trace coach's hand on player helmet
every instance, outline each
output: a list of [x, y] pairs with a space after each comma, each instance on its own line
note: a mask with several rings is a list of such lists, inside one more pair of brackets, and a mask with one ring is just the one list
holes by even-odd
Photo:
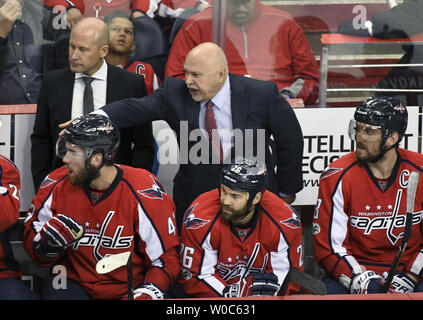
[[[133, 296], [134, 300], [160, 300], [164, 299], [164, 292], [158, 287], [152, 283], [150, 282], [151, 283], [146, 283], [137, 288], [133, 291]], [[126, 301], [127, 297], [123, 299]]]
[[83, 237], [85, 228], [72, 218], [62, 214], [58, 214], [46, 222], [34, 239], [34, 249], [38, 254], [53, 258], [59, 255], [64, 249]]
[[370, 270], [366, 271], [355, 275], [354, 276], [351, 281], [349, 288], [351, 294], [359, 294], [380, 293], [383, 291], [383, 286], [384, 284], [383, 277]]
[[[392, 280], [389, 290], [389, 292], [396, 293], [407, 293], [414, 292], [417, 282], [408, 275], [407, 274], [400, 271], [397, 271]], [[383, 276], [386, 278], [388, 274], [386, 271]]]

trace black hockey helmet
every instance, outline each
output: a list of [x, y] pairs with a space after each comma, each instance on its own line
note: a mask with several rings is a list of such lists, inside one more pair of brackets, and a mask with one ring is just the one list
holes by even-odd
[[221, 171], [220, 180], [221, 184], [233, 190], [241, 192], [249, 192], [249, 201], [252, 202], [256, 194], [264, 191], [267, 180], [267, 172], [266, 165], [256, 160], [249, 159], [239, 156], [241, 157], [236, 157], [232, 163], [224, 167]]
[[66, 141], [78, 146], [84, 150], [85, 158], [88, 159], [95, 153], [102, 153], [104, 158], [104, 163], [112, 163], [115, 155], [120, 143], [120, 134], [118, 128], [113, 124], [109, 118], [98, 114], [88, 114], [73, 120], [65, 130], [63, 135], [59, 139], [56, 146], [56, 152], [57, 156], [62, 158], [66, 155], [67, 150], [65, 145]]
[[407, 127], [408, 117], [406, 106], [400, 101], [396, 99], [388, 97], [374, 97], [366, 100], [359, 105], [356, 109], [354, 116], [355, 121], [379, 127], [382, 129], [382, 137], [384, 141], [392, 132], [397, 132], [399, 135], [399, 143], [404, 135]]

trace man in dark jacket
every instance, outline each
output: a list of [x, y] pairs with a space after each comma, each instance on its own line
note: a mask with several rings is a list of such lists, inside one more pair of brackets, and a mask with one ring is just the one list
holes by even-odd
[[[96, 109], [107, 103], [126, 98], [135, 97], [139, 98], [147, 95], [143, 77], [106, 63], [104, 59], [108, 51], [109, 34], [107, 26], [103, 21], [95, 18], [86, 18], [78, 23], [72, 30], [69, 48], [69, 68], [51, 71], [45, 75], [39, 99], [37, 105], [37, 112], [33, 132], [31, 136], [31, 167], [34, 184], [36, 190], [49, 172], [64, 164], [55, 154], [55, 147], [59, 131], [58, 125], [70, 118], [76, 118], [90, 111], [84, 108], [86, 99], [86, 89], [91, 87], [91, 110]], [[142, 125], [121, 131], [121, 142], [115, 158], [116, 163], [129, 165], [151, 171], [154, 159], [154, 140], [151, 127], [151, 121]], [[91, 79], [91, 83], [85, 84], [86, 79]]]

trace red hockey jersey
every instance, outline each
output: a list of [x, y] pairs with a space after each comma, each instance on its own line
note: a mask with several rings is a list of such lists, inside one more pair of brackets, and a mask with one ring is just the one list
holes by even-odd
[[[278, 278], [278, 283], [282, 285], [291, 267], [302, 270], [303, 258], [301, 233], [302, 227], [299, 219], [291, 207], [278, 197], [269, 191], [264, 192], [254, 223], [249, 230], [238, 230], [220, 215], [220, 198], [218, 188], [201, 195], [193, 201], [185, 215], [181, 235], [181, 246], [180, 259], [182, 271], [182, 278], [179, 282], [190, 297], [206, 297], [221, 296], [226, 285], [238, 282], [241, 276], [256, 272], [273, 272]], [[290, 283], [287, 292], [289, 294], [299, 289], [298, 285]], [[247, 267], [251, 263], [251, 268]]]
[[128, 59], [126, 64], [123, 68], [126, 70], [143, 76], [147, 92], [148, 95], [152, 94], [154, 90], [158, 89], [158, 88], [160, 84], [160, 80], [155, 73], [153, 67], [149, 64], [144, 62], [131, 60]]
[[[80, 283], [94, 299], [120, 299], [127, 291], [127, 275], [125, 266], [102, 276], [96, 273], [95, 268], [98, 261], [107, 255], [131, 251], [133, 256], [133, 274], [135, 287], [149, 281], [165, 291], [179, 272], [179, 268], [177, 247], [179, 243], [174, 216], [175, 207], [172, 200], [155, 176], [148, 171], [120, 165], [118, 169], [118, 174], [110, 187], [102, 194], [90, 191], [88, 187], [75, 186], [69, 181], [67, 168], [62, 167], [54, 171], [43, 181], [37, 194], [33, 200], [25, 222], [24, 247], [36, 264], [40, 266], [63, 265], [67, 272], [67, 277]], [[53, 216], [60, 213], [73, 218], [85, 227], [85, 235], [54, 261], [47, 261], [33, 252], [33, 240], [44, 224]]]
[[16, 166], [8, 159], [0, 155], [0, 278], [13, 277], [19, 277], [21, 274], [17, 263], [13, 255], [8, 239], [8, 232], [13, 225], [17, 222], [20, 215], [20, 175]]
[[[398, 149], [397, 154], [398, 158], [391, 176], [383, 190], [367, 165], [357, 161], [355, 151], [333, 162], [321, 175], [317, 203], [315, 210], [313, 223], [314, 245], [314, 254], [318, 264], [337, 280], [342, 273], [351, 278], [353, 273], [362, 272], [362, 265], [365, 269], [375, 271], [381, 275], [390, 268], [400, 245], [405, 225], [407, 182], [411, 171], [417, 171], [422, 182], [423, 155], [403, 149]], [[423, 184], [419, 182], [414, 207], [412, 233], [398, 269], [410, 272], [421, 278], [423, 265], [422, 237], [423, 233], [422, 213], [423, 201]]]
[[[257, 0], [257, 9], [250, 21], [240, 28], [227, 20], [226, 27], [225, 52], [230, 73], [243, 76], [247, 75], [253, 78], [275, 82], [280, 90], [289, 87], [296, 83], [294, 91], [298, 91], [295, 98], [302, 98], [307, 105], [315, 102], [317, 98], [319, 78], [319, 69], [310, 45], [302, 29], [296, 24], [291, 15], [286, 12], [261, 3]], [[175, 38], [171, 48], [166, 66], [165, 76], [184, 78], [186, 73], [183, 68], [186, 56], [191, 49], [203, 42], [212, 41], [212, 10], [205, 10], [190, 17], [183, 25]]]

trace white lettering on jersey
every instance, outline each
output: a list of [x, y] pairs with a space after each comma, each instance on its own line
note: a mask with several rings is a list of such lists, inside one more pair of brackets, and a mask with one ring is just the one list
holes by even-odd
[[11, 184], [9, 184], [9, 187], [14, 190], [13, 191], [12, 195], [15, 199], [20, 200], [20, 194], [19, 190], [15, 185]]
[[[239, 276], [243, 275], [247, 268], [247, 256], [236, 256], [234, 257], [228, 257], [227, 261], [230, 262], [237, 260], [233, 263], [225, 263], [219, 262], [216, 269], [217, 273], [221, 276], [224, 281], [228, 281]], [[264, 272], [266, 269], [268, 261], [268, 253], [266, 253], [263, 258], [263, 262], [261, 267], [249, 267], [248, 273], [253, 273]], [[249, 274], [245, 275], [246, 276]]]
[[[398, 236], [393, 233], [393, 228], [404, 228], [406, 220], [406, 215], [398, 215], [401, 197], [404, 189], [398, 189], [395, 204], [392, 211], [382, 212], [359, 212], [357, 216], [350, 216], [350, 223], [352, 227], [363, 230], [365, 235], [369, 235], [374, 230], [386, 230], [387, 237], [393, 246], [403, 236], [402, 231]], [[420, 223], [422, 219], [422, 211], [413, 213], [413, 217], [412, 224], [415, 225]], [[387, 208], [392, 208], [391, 204]]]
[[407, 188], [408, 184], [408, 179], [406, 180], [403, 178], [408, 177], [410, 176], [410, 172], [408, 170], [404, 170], [400, 173], [399, 178], [399, 185], [403, 188]]
[[93, 246], [93, 254], [97, 261], [101, 260], [104, 256], [100, 254], [100, 248], [111, 249], [117, 249], [130, 248], [134, 237], [130, 236], [123, 237], [121, 236], [124, 226], [125, 225], [119, 225], [116, 229], [113, 236], [105, 236], [106, 230], [115, 212], [116, 211], [109, 211], [104, 220], [102, 224], [99, 232], [93, 229], [87, 229], [84, 237], [73, 245], [73, 249], [76, 250], [81, 246]]

